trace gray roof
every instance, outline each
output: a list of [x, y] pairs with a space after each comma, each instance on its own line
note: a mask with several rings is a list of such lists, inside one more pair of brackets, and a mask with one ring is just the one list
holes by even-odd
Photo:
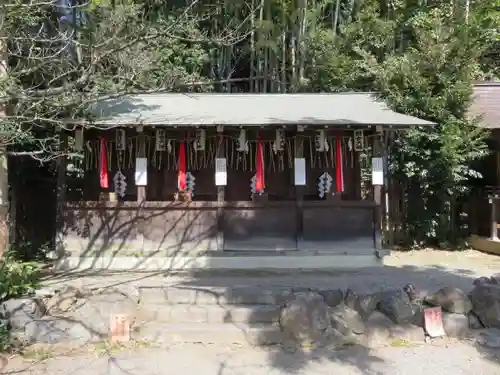
[[485, 128], [496, 129], [500, 128], [500, 82], [485, 82], [483, 83], [475, 83], [473, 90], [473, 99], [469, 111], [469, 117], [479, 117], [479, 126]]
[[278, 125], [390, 125], [396, 126], [433, 125], [433, 123], [410, 116], [397, 113], [389, 109], [385, 103], [377, 100], [373, 93], [301, 94], [217, 94], [211, 93], [195, 94], [160, 93], [162, 94], [144, 94], [125, 96], [100, 102], [94, 107], [95, 125], [114, 126], [135, 125], [139, 124], [154, 126], [172, 126], [243, 125], [247, 126]]

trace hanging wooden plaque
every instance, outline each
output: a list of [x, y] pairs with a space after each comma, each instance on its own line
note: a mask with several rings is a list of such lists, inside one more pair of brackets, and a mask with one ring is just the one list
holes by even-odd
[[206, 131], [203, 129], [198, 129], [196, 132], [196, 137], [194, 145], [196, 151], [203, 151], [205, 150], [206, 136]]
[[126, 139], [125, 130], [123, 129], [117, 129], [116, 132], [115, 146], [117, 151], [124, 151], [126, 148]]
[[161, 129], [157, 129], [156, 131], [155, 138], [155, 151], [165, 151], [166, 149], [166, 134], [165, 130]]
[[363, 130], [355, 130], [354, 133], [354, 150], [357, 151], [363, 151], [364, 149], [364, 134]]

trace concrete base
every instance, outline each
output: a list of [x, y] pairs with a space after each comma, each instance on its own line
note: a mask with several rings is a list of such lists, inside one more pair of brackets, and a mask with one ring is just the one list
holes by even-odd
[[55, 269], [59, 271], [107, 270], [114, 271], [181, 271], [204, 270], [232, 270], [295, 269], [347, 269], [383, 266], [383, 262], [374, 254], [368, 255], [320, 255], [298, 256], [289, 255], [283, 256], [260, 256], [256, 255], [248, 256], [219, 256], [215, 257], [209, 256], [187, 257], [99, 257], [65, 257], [55, 262]]
[[486, 237], [482, 237], [474, 235], [469, 240], [472, 248], [481, 251], [493, 254], [500, 255], [500, 240], [494, 240], [490, 238]]

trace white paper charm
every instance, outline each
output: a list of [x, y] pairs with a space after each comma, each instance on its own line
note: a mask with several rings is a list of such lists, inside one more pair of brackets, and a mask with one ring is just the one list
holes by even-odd
[[216, 158], [215, 161], [215, 185], [218, 186], [226, 186], [227, 184], [227, 162], [225, 158]]
[[294, 178], [295, 186], [305, 186], [306, 184], [306, 162], [305, 158], [295, 158], [294, 161]]
[[188, 191], [190, 191], [191, 195], [194, 196], [195, 183], [195, 179], [196, 180], [194, 176], [191, 172], [187, 172], [186, 175], [186, 186]]
[[379, 157], [376, 157], [372, 158], [372, 185], [384, 185], [384, 181], [383, 162], [383, 158]]
[[126, 179], [125, 175], [120, 171], [118, 171], [113, 178], [114, 186], [114, 190], [116, 194], [122, 198], [126, 195], [126, 190], [127, 186]]
[[333, 179], [329, 173], [325, 172], [318, 178], [318, 185], [317, 183], [318, 191], [318, 196], [321, 198], [325, 198], [323, 197], [331, 191], [331, 190]]
[[138, 186], [147, 186], [147, 158], [136, 158], [135, 175], [135, 184]]

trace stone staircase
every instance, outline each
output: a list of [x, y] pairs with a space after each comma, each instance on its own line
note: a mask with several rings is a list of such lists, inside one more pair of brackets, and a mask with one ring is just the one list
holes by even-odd
[[163, 344], [174, 343], [235, 344], [266, 345], [280, 344], [281, 338], [278, 324], [279, 314], [279, 305], [277, 301], [283, 288], [235, 287], [181, 287], [169, 286], [167, 287], [139, 287], [140, 297], [139, 310], [134, 323], [133, 339], [149, 341]]

